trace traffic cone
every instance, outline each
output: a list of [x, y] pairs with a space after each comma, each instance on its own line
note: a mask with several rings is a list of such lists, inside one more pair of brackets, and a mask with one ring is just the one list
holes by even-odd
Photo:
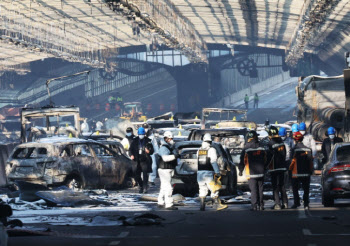
[[232, 120], [235, 121], [236, 121], [236, 117], [234, 116]]
[[277, 120], [275, 123], [276, 124], [278, 124]]
[[179, 129], [183, 129], [181, 124], [179, 124]]
[[182, 136], [182, 134], [180, 130], [178, 133], [178, 136]]
[[73, 138], [73, 137], [72, 133], [69, 133], [69, 138]]

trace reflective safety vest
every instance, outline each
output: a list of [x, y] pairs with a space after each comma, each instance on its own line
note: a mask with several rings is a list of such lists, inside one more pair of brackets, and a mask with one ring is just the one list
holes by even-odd
[[287, 168], [285, 160], [286, 156], [286, 148], [284, 142], [280, 143], [276, 143], [272, 145], [273, 154], [269, 167], [269, 172], [283, 171], [287, 171]]
[[259, 97], [258, 96], [254, 96], [254, 99], [255, 101], [259, 101]]
[[307, 177], [308, 177], [312, 174], [313, 164], [312, 156], [312, 152], [310, 148], [305, 147], [303, 148], [295, 148], [293, 152], [293, 158], [289, 168], [292, 172], [292, 178]]
[[249, 96], [245, 96], [244, 101], [247, 102], [249, 101]]
[[246, 177], [249, 179], [252, 178], [259, 178], [264, 177], [265, 170], [265, 166], [267, 155], [266, 151], [263, 147], [259, 147], [257, 148], [250, 148], [245, 150], [244, 162], [245, 166]]
[[[175, 168], [177, 165], [177, 159], [173, 160], [169, 162], [164, 162], [161, 156], [159, 156], [159, 168], [162, 169], [175, 169]], [[173, 152], [171, 148], [167, 145], [162, 145], [161, 148], [164, 147], [168, 149], [171, 153]]]
[[198, 151], [198, 158], [197, 156], [198, 162], [198, 171], [214, 171], [213, 166], [212, 166], [210, 158], [208, 157], [208, 153], [210, 148], [206, 149], [200, 148]]
[[117, 97], [117, 102], [122, 102], [123, 101], [122, 97]]

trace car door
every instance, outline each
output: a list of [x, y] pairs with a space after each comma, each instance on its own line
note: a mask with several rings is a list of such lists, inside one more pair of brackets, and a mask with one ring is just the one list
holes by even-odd
[[[65, 162], [70, 164], [72, 168], [71, 171], [72, 173], [76, 173], [82, 178], [84, 183], [86, 187], [93, 188], [98, 188], [100, 181], [100, 171], [101, 167], [99, 162], [96, 162], [95, 158], [88, 144], [86, 143], [78, 143], [70, 146], [70, 153], [63, 157], [61, 157], [65, 159]], [[65, 149], [62, 151], [66, 151]]]

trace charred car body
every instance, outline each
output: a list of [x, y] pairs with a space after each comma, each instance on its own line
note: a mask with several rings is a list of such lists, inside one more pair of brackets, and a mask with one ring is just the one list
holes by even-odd
[[[175, 187], [175, 188], [180, 187], [186, 190], [184, 191], [190, 193], [193, 195], [198, 193], [197, 177], [198, 163], [197, 156], [197, 152], [201, 145], [203, 141], [184, 141], [175, 143], [175, 147], [178, 151], [180, 155], [180, 159], [178, 159], [178, 164], [175, 169], [175, 173], [172, 181]], [[220, 169], [222, 186], [221, 192], [228, 194], [235, 194], [237, 191], [237, 173], [234, 165], [232, 161], [220, 143], [213, 142], [212, 145], [217, 151], [218, 155], [218, 159], [217, 162]]]
[[51, 139], [43, 139], [39, 142], [26, 143], [18, 145], [13, 151], [8, 160], [6, 168], [6, 172], [9, 184], [18, 180], [41, 184], [49, 186], [66, 185], [70, 188], [116, 188], [127, 184], [128, 178], [132, 173], [132, 161], [122, 153], [118, 153], [102, 144], [97, 141], [68, 138], [64, 140], [61, 138], [53, 138]]

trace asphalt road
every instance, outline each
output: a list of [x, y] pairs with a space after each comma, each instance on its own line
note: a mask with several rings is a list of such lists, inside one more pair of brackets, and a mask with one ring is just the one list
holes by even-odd
[[[259, 97], [259, 108], [253, 108], [254, 104], [251, 96], [247, 116], [249, 121], [253, 121], [257, 123], [263, 123], [268, 118], [272, 124], [276, 121], [282, 123], [291, 120], [296, 120], [296, 117], [292, 116], [296, 106], [297, 100], [295, 93], [295, 87], [297, 84], [297, 80], [291, 80], [291, 83], [280, 86], [275, 87], [263, 92], [258, 93]], [[234, 106], [232, 107], [245, 109], [244, 103], [239, 103], [231, 106]]]
[[[321, 205], [319, 191], [312, 196], [309, 212], [302, 208], [296, 209], [286, 209], [277, 211], [269, 209], [273, 204], [272, 200], [266, 200], [266, 211], [249, 211], [250, 204], [230, 204], [228, 209], [217, 212], [211, 206], [207, 206], [207, 211], [200, 212], [198, 203], [192, 203], [179, 206], [177, 211], [166, 211], [158, 209], [155, 202], [148, 204], [150, 211], [135, 211], [131, 206], [129, 210], [120, 211], [92, 212], [88, 214], [78, 212], [69, 216], [94, 216], [98, 215], [116, 219], [122, 216], [131, 217], [138, 214], [151, 213], [158, 215], [164, 218], [160, 225], [142, 226], [75, 226], [69, 225], [54, 226], [43, 223], [39, 224], [25, 225], [32, 226], [34, 230], [50, 228], [50, 232], [43, 236], [36, 236], [10, 237], [9, 246], [26, 245], [40, 246], [45, 245], [55, 246], [64, 245], [82, 245], [86, 246], [95, 245], [165, 245], [169, 246], [188, 245], [256, 245], [347, 245], [350, 241], [350, 200], [338, 201], [334, 208], [325, 208]], [[152, 193], [156, 193], [159, 187], [154, 187]], [[137, 192], [136, 188], [127, 192]], [[293, 201], [291, 199], [288, 204], [292, 205]], [[60, 216], [68, 216], [63, 214]]]

